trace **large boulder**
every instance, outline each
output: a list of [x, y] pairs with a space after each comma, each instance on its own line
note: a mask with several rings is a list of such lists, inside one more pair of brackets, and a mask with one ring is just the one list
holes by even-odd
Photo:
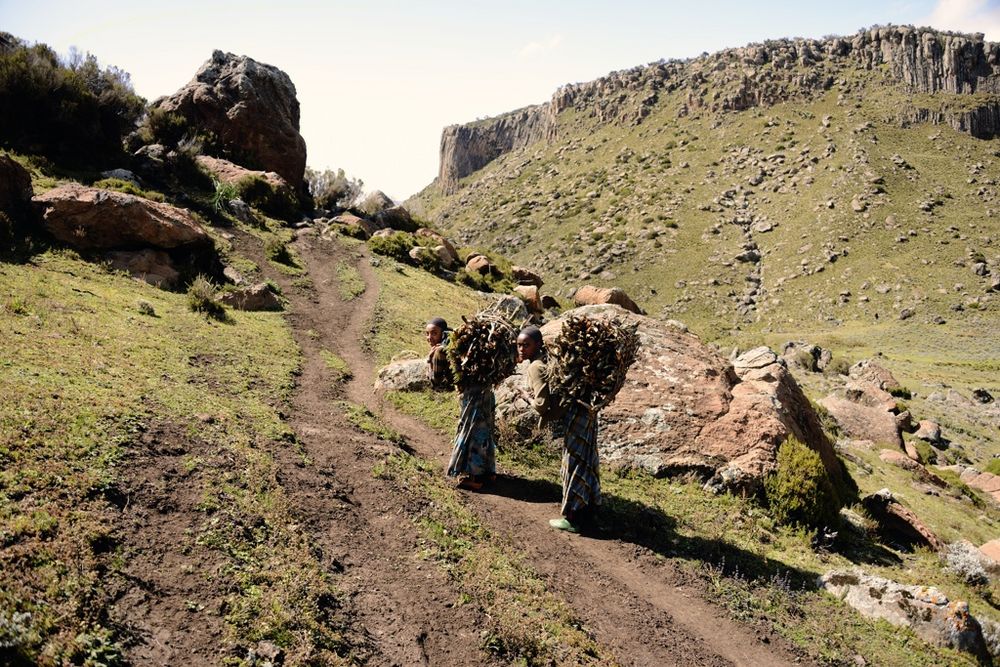
[[823, 575], [818, 582], [819, 586], [846, 603], [867, 618], [884, 620], [895, 626], [910, 628], [920, 638], [929, 643], [961, 650], [986, 658], [987, 651], [980, 624], [970, 613], [968, 604], [962, 600], [951, 601], [940, 591], [933, 587], [903, 584], [857, 571], [832, 571]]
[[211, 238], [187, 210], [133, 195], [74, 184], [65, 184], [33, 198], [34, 202], [44, 208], [43, 224], [46, 230], [60, 241], [79, 249], [136, 249], [146, 247], [165, 249], [208, 247], [212, 245]]
[[535, 272], [527, 268], [515, 265], [511, 270], [511, 274], [514, 281], [521, 285], [533, 285], [540, 288], [543, 284], [543, 279]]
[[884, 489], [864, 497], [861, 502], [868, 514], [877, 522], [882, 538], [888, 542], [904, 548], [925, 547], [940, 551], [944, 545], [934, 532], [927, 526], [909, 509], [899, 503], [888, 489]]
[[407, 359], [399, 361], [395, 361], [378, 370], [375, 385], [375, 391], [417, 391], [431, 387], [427, 372], [427, 359]]
[[860, 381], [846, 384], [842, 395], [832, 394], [820, 400], [820, 405], [828, 411], [835, 420], [843, 433], [853, 439], [864, 440], [891, 445], [895, 448], [902, 449], [904, 445], [896, 412], [896, 403], [892, 396], [869, 382]]
[[854, 380], [871, 383], [880, 389], [887, 392], [902, 389], [902, 387], [890, 371], [869, 358], [858, 362], [851, 367], [849, 371], [849, 376]]
[[250, 58], [216, 50], [197, 72], [192, 80], [173, 95], [155, 101], [151, 107], [182, 116], [190, 127], [210, 131], [219, 143], [223, 157], [250, 168], [276, 172], [297, 191], [302, 189], [306, 158], [306, 144], [299, 131], [300, 111], [294, 84], [286, 73], [271, 65], [260, 63]]
[[[780, 359], [766, 347], [749, 351], [732, 364], [696, 336], [666, 322], [632, 313], [616, 305], [599, 305], [571, 309], [541, 329], [548, 342], [556, 336], [563, 321], [569, 316], [616, 317], [637, 325], [641, 343], [636, 360], [616, 401], [601, 412], [599, 444], [603, 461], [611, 466], [640, 468], [656, 475], [693, 471], [718, 480], [713, 488], [752, 491], [757, 489], [766, 475], [775, 469], [778, 446], [791, 434], [818, 453], [836, 485], [851, 484], [810, 404]], [[521, 424], [533, 420], [523, 396], [527, 390], [522, 375], [516, 374], [497, 392], [499, 416]]]
[[217, 297], [218, 301], [237, 310], [250, 311], [262, 311], [281, 310], [283, 306], [278, 297], [266, 283], [258, 283], [251, 286], [238, 288], [231, 291], [224, 292]]
[[457, 252], [453, 244], [445, 237], [439, 233], [429, 228], [420, 228], [415, 231], [415, 236], [421, 239], [427, 239], [435, 246], [443, 246], [444, 252], [441, 257], [443, 266], [448, 269], [452, 268], [458, 264], [460, 260]]
[[333, 218], [332, 222], [351, 228], [358, 228], [363, 232], [363, 236], [366, 240], [385, 228], [381, 224], [366, 218], [360, 217], [348, 212], [346, 212]]
[[409, 232], [413, 232], [418, 229], [418, 225], [413, 220], [408, 210], [401, 206], [392, 206], [372, 214], [372, 218], [386, 227], [396, 230]]
[[607, 304], [613, 304], [637, 314], [644, 314], [643, 310], [619, 287], [607, 288], [600, 288], [589, 285], [578, 288], [573, 297], [576, 305], [581, 306]]
[[543, 309], [538, 287], [534, 285], [525, 285], [522, 284], [514, 286], [513, 290], [523, 301], [529, 312], [539, 314], [543, 312]]
[[30, 210], [33, 192], [30, 174], [17, 162], [6, 155], [0, 155], [0, 211], [14, 220], [18, 219]]
[[368, 216], [373, 216], [384, 211], [386, 211], [396, 206], [395, 202], [383, 192], [379, 190], [375, 190], [364, 197], [361, 202], [357, 205], [357, 209]]
[[290, 196], [294, 195], [287, 180], [276, 172], [247, 169], [228, 160], [204, 155], [200, 155], [195, 158], [197, 164], [222, 183], [235, 184], [246, 178], [258, 177], [264, 180], [276, 190], [285, 192]]

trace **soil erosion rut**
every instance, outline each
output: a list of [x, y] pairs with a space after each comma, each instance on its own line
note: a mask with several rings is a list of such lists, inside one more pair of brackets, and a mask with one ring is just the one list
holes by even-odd
[[[380, 287], [366, 255], [358, 257], [321, 238], [306, 236], [295, 245], [307, 264], [314, 290], [291, 290], [291, 323], [307, 357], [292, 419], [318, 469], [333, 464], [339, 479], [354, 483], [348, 494], [360, 516], [336, 512], [337, 499], [327, 491], [308, 497], [316, 521], [334, 531], [347, 531], [336, 539], [357, 583], [355, 602], [374, 643], [373, 653], [402, 664], [485, 664], [491, 659], [476, 650], [480, 621], [446, 603], [448, 585], [443, 574], [413, 558], [416, 539], [403, 511], [372, 479], [370, 459], [360, 450], [379, 446], [364, 438], [345, 436], [330, 411], [330, 383], [325, 380], [320, 350], [330, 349], [347, 362], [354, 374], [346, 389], [347, 398], [372, 410], [406, 437], [415, 454], [438, 464], [443, 471], [452, 444], [425, 424], [398, 411], [373, 392], [374, 367], [360, 344], [367, 336]], [[801, 665], [804, 659], [782, 641], [735, 622], [720, 609], [706, 602], [675, 566], [657, 562], [646, 549], [624, 541], [563, 534], [548, 528], [546, 519], [558, 516], [558, 498], [512, 492], [518, 479], [502, 479], [496, 493], [467, 494], [468, 503], [487, 526], [517, 544], [531, 564], [622, 665]], [[367, 287], [361, 297], [345, 303], [340, 296], [333, 260], [354, 262]]]

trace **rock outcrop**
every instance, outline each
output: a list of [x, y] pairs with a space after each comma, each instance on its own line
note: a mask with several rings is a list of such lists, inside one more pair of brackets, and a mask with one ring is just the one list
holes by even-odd
[[[514, 111], [497, 117], [445, 128], [442, 134], [438, 184], [446, 194], [456, 192], [459, 179], [473, 173], [501, 155], [556, 135], [558, 114], [569, 108], [600, 123], [639, 124], [651, 113], [665, 93], [681, 91], [685, 101], [677, 113], [684, 115], [694, 109], [737, 111], [813, 96], [830, 88], [845, 69], [851, 68], [877, 72], [882, 68], [888, 84], [899, 84], [914, 93], [949, 93], [963, 96], [961, 102], [928, 109], [912, 104], [898, 111], [900, 123], [921, 122], [943, 123], [982, 139], [1000, 134], [1000, 80], [1000, 44], [985, 41], [983, 34], [958, 34], [908, 26], [885, 26], [861, 30], [853, 36], [812, 39], [780, 39], [729, 49], [685, 61], [671, 60], [614, 72], [591, 82], [566, 85], [558, 89], [547, 103]], [[976, 93], [986, 94], [967, 103], [967, 96]]]
[[938, 589], [927, 586], [905, 585], [858, 571], [832, 571], [823, 575], [818, 582], [819, 587], [839, 598], [867, 618], [884, 620], [895, 626], [910, 628], [920, 638], [929, 643], [965, 651], [984, 658], [988, 655], [980, 624], [970, 613], [968, 603], [960, 600], [951, 601]]
[[478, 170], [501, 155], [511, 151], [554, 136], [555, 116], [551, 105], [544, 104], [523, 108], [500, 116], [463, 125], [448, 126], [443, 130], [440, 146], [440, 157], [438, 181], [445, 193], [454, 193], [460, 179]]
[[897, 501], [889, 489], [883, 489], [863, 498], [861, 502], [868, 513], [878, 523], [880, 535], [887, 543], [897, 545], [903, 548], [926, 547], [939, 551], [944, 547], [943, 543], [932, 530], [928, 527], [910, 510]]
[[266, 283], [258, 283], [247, 287], [241, 287], [231, 291], [224, 292], [218, 296], [218, 301], [234, 309], [246, 311], [269, 311], [282, 309], [282, 304], [278, 297]]
[[376, 391], [417, 391], [431, 388], [430, 381], [427, 374], [427, 360], [419, 359], [406, 359], [392, 362], [386, 366], [379, 369], [374, 387]]
[[302, 189], [306, 158], [306, 144], [299, 132], [300, 112], [295, 87], [288, 75], [276, 67], [258, 62], [250, 58], [216, 50], [197, 72], [192, 80], [173, 95], [156, 100], [151, 107], [181, 115], [191, 127], [211, 132], [218, 142], [223, 157], [248, 168], [277, 172], [296, 190]]
[[[601, 412], [599, 442], [603, 461], [610, 466], [640, 468], [659, 476], [690, 471], [718, 480], [713, 488], [751, 492], [758, 488], [764, 476], [774, 470], [778, 446], [791, 434], [818, 453], [839, 489], [851, 485], [809, 402], [778, 357], [765, 347], [750, 351], [732, 364], [693, 335], [659, 320], [635, 314], [613, 305], [578, 307], [541, 328], [547, 341], [556, 335], [563, 319], [568, 316], [617, 317], [637, 324], [641, 343], [637, 358], [616, 401]], [[516, 374], [497, 390], [498, 416], [519, 429], [528, 429], [538, 420], [528, 406], [523, 376]]]
[[197, 164], [221, 182], [229, 184], [236, 184], [248, 177], [260, 177], [277, 190], [282, 190], [291, 194], [290, 184], [276, 172], [270, 171], [251, 170], [224, 159], [201, 155], [195, 158]]
[[33, 192], [30, 174], [18, 163], [7, 155], [0, 155], [0, 211], [13, 220], [22, 217], [30, 208]]
[[74, 184], [65, 184], [33, 198], [34, 202], [44, 208], [43, 223], [46, 230], [58, 240], [76, 248], [86, 250], [153, 248], [168, 249], [186, 247], [211, 246], [211, 239], [200, 225], [187, 210], [133, 195]]
[[616, 305], [637, 314], [644, 314], [641, 308], [620, 288], [615, 287], [609, 288], [600, 288], [589, 285], [585, 285], [574, 292], [574, 302], [579, 306], [606, 304]]

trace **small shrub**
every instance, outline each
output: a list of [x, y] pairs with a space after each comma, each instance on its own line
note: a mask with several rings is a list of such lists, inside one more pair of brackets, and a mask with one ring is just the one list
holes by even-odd
[[155, 317], [156, 314], [153, 305], [149, 302], [145, 300], [139, 300], [137, 303], [137, 309], [140, 314], [147, 316], [151, 316]]
[[298, 211], [297, 203], [291, 193], [283, 188], [278, 188], [274, 186], [261, 176], [255, 174], [243, 177], [235, 185], [236, 191], [241, 199], [270, 216], [286, 221], [294, 220]]
[[282, 295], [282, 287], [273, 280], [269, 278], [264, 281], [270, 291], [277, 295]]
[[367, 235], [364, 229], [359, 225], [351, 223], [353, 224], [341, 225], [339, 229], [340, 234], [353, 238], [361, 240], [366, 240]]
[[188, 288], [188, 304], [191, 311], [202, 313], [209, 317], [222, 321], [227, 317], [224, 306], [214, 299], [219, 289], [203, 275], [198, 275]]
[[293, 261], [287, 247], [286, 243], [276, 236], [271, 236], [265, 241], [264, 248], [265, 256], [270, 260], [281, 264], [292, 265]]
[[11, 314], [18, 315], [28, 315], [30, 312], [26, 301], [19, 296], [16, 295], [9, 298], [3, 305], [3, 310]]
[[985, 466], [983, 470], [992, 474], [996, 475], [1000, 475], [1000, 458], [992, 458]]
[[415, 238], [412, 234], [405, 232], [396, 232], [388, 236], [370, 238], [367, 243], [372, 252], [393, 258], [402, 263], [412, 263], [408, 253], [416, 244]]
[[831, 375], [848, 375], [851, 364], [849, 361], [843, 358], [834, 358], [824, 369], [824, 374]]
[[836, 526], [840, 503], [833, 485], [818, 453], [812, 450], [791, 435], [779, 448], [777, 459], [777, 470], [765, 480], [765, 495], [772, 517], [780, 524], [795, 524], [808, 527]]
[[902, 398], [906, 400], [909, 400], [913, 397], [910, 391], [904, 387], [895, 387], [889, 390], [889, 392], [893, 397]]
[[815, 366], [816, 360], [814, 356], [809, 352], [804, 350], [800, 350], [795, 354], [794, 359], [797, 364], [808, 371], [814, 371], [816, 370]]
[[213, 207], [216, 211], [223, 212], [227, 209], [229, 202], [235, 199], [239, 198], [239, 192], [234, 184], [228, 183], [213, 179], [214, 185], [214, 192], [211, 201]]
[[810, 399], [810, 403], [819, 420], [824, 431], [835, 440], [840, 434], [840, 428], [839, 424], [830, 412], [822, 405]]
[[913, 439], [912, 443], [917, 452], [921, 462], [927, 464], [932, 464], [937, 462], [937, 454], [930, 444], [920, 439]]

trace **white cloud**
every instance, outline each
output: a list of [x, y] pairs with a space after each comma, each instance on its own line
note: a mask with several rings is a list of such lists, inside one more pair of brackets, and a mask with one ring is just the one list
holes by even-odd
[[988, 41], [1000, 41], [1000, 4], [995, 0], [939, 0], [930, 15], [921, 22], [938, 29], [975, 33], [982, 32]]
[[530, 42], [519, 49], [518, 56], [522, 58], [529, 58], [536, 57], [555, 50], [563, 41], [562, 35], [558, 34], [554, 34], [543, 40]]

